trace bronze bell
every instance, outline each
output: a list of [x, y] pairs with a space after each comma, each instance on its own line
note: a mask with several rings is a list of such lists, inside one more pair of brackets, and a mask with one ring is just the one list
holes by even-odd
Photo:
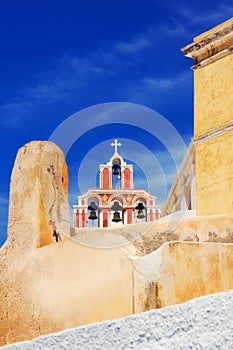
[[113, 175], [119, 175], [120, 174], [119, 169], [120, 171], [120, 166], [118, 164], [114, 164], [112, 167], [113, 171]]
[[142, 219], [146, 217], [145, 216], [142, 210], [138, 210], [138, 214], [137, 217], [138, 219]]
[[117, 210], [116, 212], [114, 212], [112, 221], [115, 222], [119, 222], [123, 220], [120, 218], [120, 214]]
[[94, 201], [92, 201], [88, 207], [88, 210], [90, 210], [90, 216], [87, 218], [91, 220], [96, 220], [98, 218], [96, 214], [96, 211], [98, 208]]
[[96, 214], [96, 211], [92, 209], [90, 213], [89, 219], [92, 220], [96, 220], [98, 218]]
[[98, 208], [94, 201], [92, 201], [88, 207], [88, 210], [96, 210]]
[[138, 219], [142, 219], [146, 217], [145, 216], [143, 212], [144, 206], [142, 203], [138, 203], [138, 204], [135, 209], [139, 210], [138, 211], [137, 219], [138, 217]]

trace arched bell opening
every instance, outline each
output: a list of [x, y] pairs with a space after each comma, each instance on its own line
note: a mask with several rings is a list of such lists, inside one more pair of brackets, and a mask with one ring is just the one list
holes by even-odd
[[123, 224], [123, 204], [121, 200], [120, 199], [116, 199], [112, 201], [110, 207], [111, 211], [110, 212], [110, 225], [113, 226], [118, 226]]
[[116, 158], [112, 160], [112, 188], [120, 188], [121, 171], [121, 160], [118, 158]]
[[87, 203], [88, 205], [87, 222], [88, 226], [91, 227], [98, 227], [99, 225], [99, 218], [98, 211], [99, 203], [98, 199], [94, 198], [90, 198]]
[[147, 212], [146, 199], [142, 198], [138, 198], [135, 204], [134, 213], [134, 222], [146, 222], [147, 220]]

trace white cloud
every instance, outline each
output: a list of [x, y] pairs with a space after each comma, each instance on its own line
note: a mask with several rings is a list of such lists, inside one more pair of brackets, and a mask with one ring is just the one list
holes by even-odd
[[136, 82], [134, 82], [134, 86], [127, 87], [126, 97], [128, 101], [135, 101], [145, 105], [150, 104], [152, 100], [154, 104], [162, 103], [164, 98], [168, 93], [171, 97], [171, 93], [176, 93], [184, 88], [184, 86], [191, 86], [192, 72], [188, 71], [184, 71], [186, 72], [179, 73], [169, 77], [170, 78], [155, 78], [151, 77], [140, 79]]
[[29, 117], [32, 104], [29, 100], [18, 100], [17, 102], [13, 102], [5, 104], [1, 106], [0, 107], [0, 114], [3, 125], [14, 128], [19, 126], [22, 120], [25, 122]]
[[211, 25], [209, 26], [217, 25], [231, 17], [233, 13], [233, 4], [227, 1], [221, 1], [216, 5], [212, 7], [208, 7], [208, 9], [201, 9], [203, 10], [198, 12], [196, 11], [192, 11], [189, 6], [178, 6], [177, 4], [176, 10], [177, 14], [182, 16], [184, 17], [188, 27], [204, 25], [207, 26]]
[[140, 81], [140, 82], [143, 86], [144, 89], [149, 90], [151, 90], [150, 89], [159, 91], [162, 89], [164, 90], [176, 88], [181, 85], [186, 84], [189, 80], [190, 76], [190, 72], [186, 71], [177, 74], [169, 78], [163, 78], [157, 79], [159, 78], [145, 78]]
[[113, 51], [112, 49], [113, 54], [121, 53], [124, 54], [131, 54], [131, 55], [139, 52], [143, 50], [147, 47], [151, 45], [151, 37], [149, 36], [145, 37], [141, 36], [142, 37], [138, 36], [140, 37], [135, 38], [131, 41], [128, 42], [118, 41], [113, 45]]
[[4, 207], [8, 206], [8, 198], [5, 197], [7, 196], [0, 195], [0, 206], [1, 208]]
[[8, 200], [7, 195], [3, 194], [0, 194], [0, 231], [0, 246], [5, 241], [7, 233], [7, 226], [8, 208]]

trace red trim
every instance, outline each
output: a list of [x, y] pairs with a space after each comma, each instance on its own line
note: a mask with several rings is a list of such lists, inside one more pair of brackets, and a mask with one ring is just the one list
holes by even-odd
[[132, 217], [133, 209], [131, 208], [126, 209], [127, 211], [127, 222], [128, 224], [132, 224]]
[[131, 176], [130, 171], [127, 167], [124, 171], [124, 189], [130, 189], [131, 187]]
[[82, 210], [82, 227], [85, 227], [86, 225], [85, 214], [85, 210]]
[[108, 227], [108, 209], [103, 209], [103, 227]]
[[103, 173], [103, 189], [109, 189], [109, 170], [108, 168], [104, 168]]
[[75, 227], [79, 227], [79, 212], [77, 209], [75, 216]]

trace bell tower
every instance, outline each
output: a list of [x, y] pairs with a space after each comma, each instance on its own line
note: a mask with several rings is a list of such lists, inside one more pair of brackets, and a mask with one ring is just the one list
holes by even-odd
[[118, 151], [118, 147], [123, 146], [116, 138], [113, 143], [109, 144], [114, 148], [114, 153], [109, 162], [105, 164], [101, 164], [99, 167], [100, 173], [100, 179], [99, 183], [101, 189], [107, 190], [117, 188], [113, 183], [113, 179], [115, 175], [119, 179], [118, 184], [118, 188], [123, 189], [133, 189], [133, 168], [132, 164], [127, 164], [119, 154]]
[[127, 163], [119, 153], [117, 148], [123, 145], [116, 139], [110, 144], [114, 149], [114, 153], [107, 163], [99, 165], [99, 188], [93, 188], [88, 190], [85, 194], [78, 196], [78, 205], [73, 205], [74, 227], [105, 227], [129, 224], [145, 221], [152, 221], [158, 219], [160, 215], [160, 206], [155, 205], [156, 197], [150, 194], [144, 189], [134, 188], [133, 175], [133, 165]]

